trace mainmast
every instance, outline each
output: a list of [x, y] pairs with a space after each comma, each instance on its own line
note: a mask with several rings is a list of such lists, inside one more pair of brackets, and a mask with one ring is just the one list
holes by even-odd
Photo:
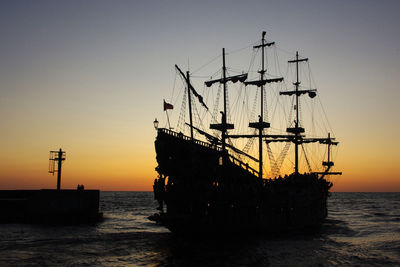
[[260, 75], [260, 80], [256, 81], [243, 82], [247, 85], [256, 85], [261, 87], [260, 111], [259, 120], [258, 122], [250, 122], [249, 127], [253, 128], [258, 129], [259, 133], [258, 135], [259, 143], [259, 178], [262, 179], [263, 175], [263, 151], [262, 146], [263, 130], [270, 127], [270, 123], [264, 121], [263, 114], [264, 116], [264, 109], [263, 105], [264, 97], [264, 85], [267, 83], [283, 81], [283, 78], [269, 79], [264, 80], [264, 76], [266, 72], [264, 60], [265, 48], [271, 46], [275, 44], [275, 42], [266, 43], [265, 36], [267, 32], [263, 31], [262, 36], [261, 45], [254, 46], [253, 48], [262, 48], [262, 69], [259, 71]]
[[293, 129], [287, 128], [288, 132], [296, 133], [295, 134], [296, 138], [295, 139], [295, 173], [298, 173], [298, 150], [300, 135], [300, 133], [304, 133], [304, 128], [300, 127], [299, 126], [299, 96], [298, 91], [300, 83], [299, 78], [299, 71], [298, 64], [299, 62], [308, 61], [308, 58], [299, 59], [298, 52], [297, 50], [296, 53], [296, 60], [289, 61], [289, 63], [296, 63], [296, 82], [294, 83], [295, 87], [296, 95], [295, 93], [296, 103], [296, 115], [295, 128]]

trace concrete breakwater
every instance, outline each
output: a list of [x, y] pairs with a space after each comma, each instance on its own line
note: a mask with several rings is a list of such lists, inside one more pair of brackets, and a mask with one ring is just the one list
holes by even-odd
[[99, 221], [102, 217], [102, 213], [99, 210], [99, 204], [100, 190], [85, 190], [82, 188], [77, 190], [70, 190], [66, 189], [60, 190], [47, 189], [37, 190], [0, 190], [0, 223], [35, 223], [46, 224], [50, 223], [62, 224], [91, 223]]

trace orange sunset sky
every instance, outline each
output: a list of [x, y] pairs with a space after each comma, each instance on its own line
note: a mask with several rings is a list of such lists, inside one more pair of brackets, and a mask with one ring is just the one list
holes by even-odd
[[344, 172], [342, 176], [331, 178], [334, 183], [333, 191], [400, 191], [400, 145], [397, 141], [400, 129], [400, 91], [398, 79], [400, 75], [400, 41], [398, 12], [400, 5], [398, 1], [334, 1], [149, 1], [3, 1], [0, 10], [0, 130], [0, 189], [35, 189], [56, 187], [56, 177], [48, 173], [48, 151], [61, 148], [66, 151], [66, 160], [63, 165], [62, 188], [76, 188], [76, 184], [84, 184], [86, 188], [132, 191], [152, 190], [156, 164], [154, 146], [155, 132], [152, 121], [157, 117], [164, 126], [166, 118], [162, 109], [162, 99], [170, 99], [175, 77], [174, 63], [183, 68], [197, 69], [220, 53], [223, 46], [229, 51], [244, 47], [259, 40], [262, 30], [268, 31], [268, 38], [279, 44], [281, 48], [294, 54], [296, 49], [309, 58], [313, 75], [330, 122], [340, 143], [335, 161], [336, 170]]

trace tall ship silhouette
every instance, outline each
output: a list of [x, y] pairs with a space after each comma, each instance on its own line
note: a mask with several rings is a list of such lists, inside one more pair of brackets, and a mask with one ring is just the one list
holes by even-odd
[[[161, 128], [157, 119], [153, 122], [157, 132], [155, 143], [158, 176], [154, 182], [154, 195], [159, 204], [158, 212], [148, 217], [176, 233], [251, 232], [270, 232], [318, 228], [327, 216], [327, 201], [332, 183], [329, 176], [342, 174], [333, 170], [332, 151], [338, 144], [329, 127], [318, 127], [329, 123], [320, 124], [314, 115], [314, 104], [307, 106], [305, 98], [315, 102], [317, 90], [303, 86], [300, 80], [302, 63], [308, 64], [308, 58], [299, 56], [298, 51], [287, 63], [292, 70], [290, 79], [269, 73], [266, 66], [271, 60], [278, 67], [275, 42], [268, 42], [263, 31], [261, 40], [249, 46], [252, 53], [248, 72], [231, 75], [235, 70], [227, 67], [225, 48], [222, 49], [222, 56], [211, 60], [214, 62], [222, 57], [222, 69], [208, 80], [204, 82], [203, 92], [197, 91], [191, 81], [194, 77], [188, 70], [185, 74], [176, 64], [177, 75], [183, 80], [182, 106], [179, 116], [177, 130], [171, 127], [168, 112], [175, 104], [164, 101], [164, 110], [169, 124]], [[301, 111], [307, 108], [312, 111], [312, 130], [309, 135]], [[316, 133], [315, 128], [322, 128], [324, 133], [312, 134]], [[210, 102], [213, 106], [213, 111], [209, 110]], [[256, 58], [261, 58], [256, 67]], [[229, 58], [236, 53], [228, 53]], [[190, 117], [186, 123], [186, 114]]]

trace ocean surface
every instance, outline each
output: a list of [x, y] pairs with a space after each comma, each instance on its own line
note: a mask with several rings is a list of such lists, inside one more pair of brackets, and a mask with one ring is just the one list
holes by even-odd
[[186, 239], [172, 235], [169, 231], [148, 220], [147, 217], [155, 212], [156, 203], [151, 192], [101, 192], [101, 209], [104, 213], [104, 221], [94, 225], [62, 226], [48, 226], [21, 224], [0, 224], [0, 266], [283, 266], [331, 266], [335, 265], [356, 266], [400, 266], [400, 193], [333, 193], [329, 200], [329, 216], [319, 232], [310, 234], [295, 234], [271, 237], [265, 236], [231, 236], [224, 238], [196, 238]]

